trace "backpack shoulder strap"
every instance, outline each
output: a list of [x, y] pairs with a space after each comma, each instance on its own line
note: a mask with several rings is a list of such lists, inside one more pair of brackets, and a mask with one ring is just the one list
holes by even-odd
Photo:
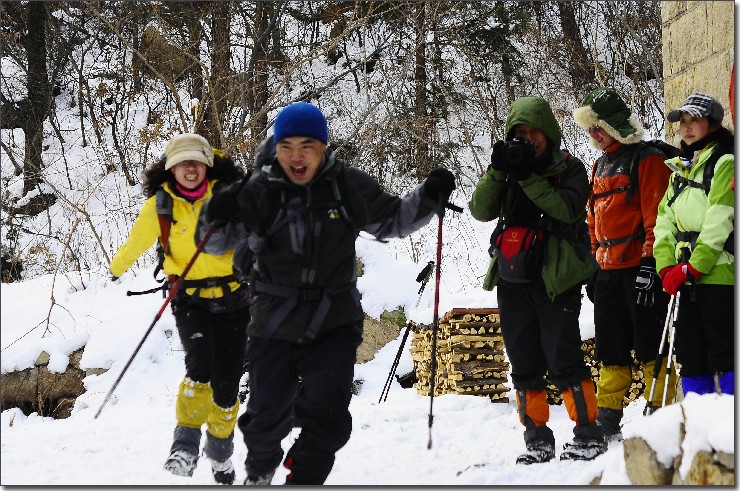
[[702, 182], [698, 182], [687, 178], [677, 173], [673, 176], [673, 189], [674, 193], [670, 200], [667, 202], [667, 206], [671, 206], [683, 190], [689, 187], [698, 188], [703, 190], [708, 196], [711, 186], [711, 182], [713, 178], [716, 165], [719, 159], [727, 152], [718, 145], [713, 149], [712, 153], [704, 164]]
[[355, 230], [359, 229], [348, 211], [342, 198], [342, 190], [344, 187], [344, 179], [339, 176], [341, 170], [344, 166], [344, 164], [340, 162], [335, 162], [336, 169], [332, 173], [330, 179], [333, 196], [338, 205], [338, 210], [341, 216], [350, 227]]
[[630, 166], [630, 182], [626, 197], [627, 203], [631, 202], [635, 189], [639, 189], [639, 166], [642, 160], [642, 154], [651, 147], [662, 153], [665, 158], [670, 158], [680, 155], [680, 150], [674, 146], [661, 140], [650, 140], [648, 141], [642, 141], [637, 144]]
[[702, 187], [707, 194], [709, 193], [717, 162], [724, 155], [730, 153], [734, 153], [734, 149], [730, 150], [718, 144], [715, 148], [705, 164], [704, 171], [703, 169]]
[[172, 196], [163, 189], [160, 188], [155, 194], [156, 204], [156, 208], [160, 229], [160, 244], [165, 254], [169, 254], [169, 239], [171, 224], [176, 222], [173, 217], [172, 211], [173, 207], [173, 201]]
[[637, 144], [632, 156], [630, 164], [629, 173], [630, 181], [626, 193], [625, 199], [628, 204], [630, 204], [634, 195], [635, 189], [639, 188], [639, 166], [641, 162], [641, 157], [644, 152], [650, 145], [649, 143], [642, 141]]

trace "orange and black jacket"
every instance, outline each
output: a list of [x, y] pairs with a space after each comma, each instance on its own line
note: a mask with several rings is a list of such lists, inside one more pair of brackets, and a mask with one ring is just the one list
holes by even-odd
[[[654, 230], [658, 205], [667, 188], [670, 171], [664, 163], [665, 155], [653, 147], [646, 148], [641, 154], [636, 181], [631, 192], [626, 192], [631, 182], [630, 171], [632, 159], [639, 144], [625, 144], [615, 142], [595, 161], [592, 184], [592, 192], [587, 217], [591, 243], [591, 251], [602, 269], [607, 270], [638, 266], [642, 257], [653, 257]], [[623, 191], [613, 192], [619, 189]]]

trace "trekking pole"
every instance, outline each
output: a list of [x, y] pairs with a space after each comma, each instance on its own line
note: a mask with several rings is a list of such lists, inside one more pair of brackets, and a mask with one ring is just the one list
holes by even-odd
[[428, 282], [431, 277], [431, 273], [434, 267], [435, 263], [434, 261], [429, 261], [427, 264], [418, 275], [416, 279], [417, 282], [421, 283], [418, 293], [417, 300], [414, 307], [418, 307], [422, 294]]
[[671, 296], [668, 308], [658, 352], [656, 356], [653, 374], [653, 378], [650, 389], [648, 400], [643, 412], [644, 417], [650, 415], [654, 410], [653, 399], [663, 360], [665, 356], [664, 350], [672, 317], [676, 298], [675, 296]]
[[[112, 395], [122, 378], [155, 325], [161, 317], [165, 309], [172, 299], [184, 280], [184, 279], [215, 230], [215, 226], [211, 225], [205, 235], [197, 245], [196, 250], [181, 274], [177, 279], [171, 288], [162, 306], [156, 314], [154, 319], [131, 356], [104, 399], [101, 405], [95, 415], [94, 420], [98, 417], [105, 405]], [[241, 183], [236, 193], [241, 191], [248, 179], [244, 178]]]
[[387, 398], [390, 388], [392, 384], [392, 379], [396, 372], [402, 353], [404, 347], [410, 331], [415, 325], [414, 321], [409, 320], [406, 326], [405, 331], [403, 335], [401, 343], [397, 352], [393, 363], [384, 387], [380, 397], [377, 403], [385, 402]]
[[669, 349], [667, 354], [668, 358], [664, 387], [664, 390], [662, 402], [662, 408], [666, 405], [670, 376], [672, 365], [672, 356], [674, 347], [675, 335], [675, 322], [678, 315], [678, 308], [680, 300], [680, 292], [677, 292], [675, 297], [674, 310], [674, 316], [672, 316], [672, 321], [670, 325], [670, 338]]
[[111, 396], [148, 336], [161, 317], [165, 309], [172, 299], [179, 288], [184, 278], [189, 271], [205, 245], [210, 238], [215, 228], [212, 226], [197, 246], [195, 253], [183, 271], [182, 275], [178, 277], [170, 290], [168, 295], [165, 301], [157, 313], [154, 319], [131, 356], [106, 396], [94, 417], [96, 419]]
[[439, 210], [437, 248], [437, 265], [435, 273], [434, 322], [433, 320], [432, 339], [431, 366], [430, 383], [430, 405], [428, 419], [429, 434], [428, 449], [431, 449], [432, 445], [433, 407], [436, 369], [436, 358], [437, 336], [439, 321], [439, 292], [441, 273], [442, 247], [442, 238], [443, 220], [446, 207], [457, 212], [463, 212], [462, 208], [448, 202], [444, 206], [440, 206]]
[[[414, 322], [410, 320], [407, 325], [400, 345], [384, 387], [380, 397], [377, 403], [385, 402], [391, 386], [392, 384], [392, 377], [395, 375], [402, 351], [408, 336], [409, 330], [415, 326]], [[431, 276], [435, 263], [434, 261], [429, 261], [417, 276], [416, 281], [422, 284], [419, 289], [415, 307], [418, 306], [422, 294]]]

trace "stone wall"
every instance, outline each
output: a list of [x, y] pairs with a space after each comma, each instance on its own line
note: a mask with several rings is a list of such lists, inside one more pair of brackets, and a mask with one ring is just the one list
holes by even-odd
[[[700, 1], [676, 0], [661, 2], [664, 89], [666, 114], [677, 107], [691, 92], [698, 91], [707, 93], [718, 99], [725, 109], [724, 125], [733, 128], [729, 110], [729, 88], [731, 71], [734, 60], [734, 1]], [[666, 137], [672, 143], [677, 125], [666, 122]]]

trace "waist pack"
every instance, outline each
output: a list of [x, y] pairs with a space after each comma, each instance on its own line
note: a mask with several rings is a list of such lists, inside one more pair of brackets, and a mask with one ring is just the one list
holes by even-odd
[[527, 283], [539, 278], [544, 256], [544, 231], [538, 228], [524, 225], [509, 226], [496, 237], [496, 247], [498, 251], [498, 261], [499, 273], [502, 280], [513, 283]]

